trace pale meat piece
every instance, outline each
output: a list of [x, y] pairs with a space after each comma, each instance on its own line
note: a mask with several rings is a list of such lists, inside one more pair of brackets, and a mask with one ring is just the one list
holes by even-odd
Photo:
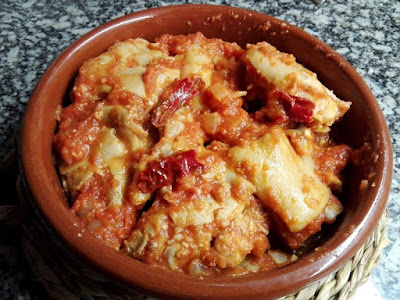
[[[109, 191], [110, 205], [122, 206], [126, 185], [135, 162], [130, 159], [134, 153], [146, 153], [153, 146], [154, 142], [148, 131], [149, 112], [157, 102], [160, 94], [170, 83], [180, 76], [179, 64], [174, 64], [171, 58], [160, 51], [151, 49], [151, 43], [142, 39], [131, 39], [115, 44], [104, 53], [85, 62], [81, 68], [72, 92], [73, 103], [70, 107], [78, 112], [88, 103], [96, 101], [97, 105], [92, 113], [88, 112], [84, 119], [76, 125], [61, 114], [62, 122], [59, 135], [65, 131], [67, 135], [65, 145], [76, 145], [77, 137], [87, 135], [87, 144], [81, 147], [86, 153], [72, 151], [72, 159], [65, 159], [60, 168], [65, 187], [73, 198], [79, 195], [81, 186], [95, 174], [103, 175], [105, 171], [110, 172], [113, 179], [112, 189]], [[90, 122], [96, 125], [88, 130], [86, 124]], [[97, 133], [90, 135], [85, 131]], [[61, 151], [70, 149], [65, 146]], [[69, 132], [74, 132], [76, 137]], [[156, 67], [157, 72], [152, 71]]]
[[207, 87], [211, 84], [212, 76], [218, 75], [224, 78], [232, 84], [236, 81], [235, 77], [237, 72], [238, 60], [244, 51], [238, 44], [226, 42], [219, 39], [207, 39], [202, 33], [191, 34], [186, 36], [182, 35], [170, 35], [166, 34], [156, 39], [156, 43], [151, 48], [160, 50], [178, 60], [182, 60], [182, 78], [188, 77], [194, 75], [201, 76]]
[[297, 62], [294, 56], [286, 53], [281, 52], [267, 42], [261, 42], [254, 45], [248, 45], [247, 50], [242, 57], [243, 62], [246, 64], [247, 72], [246, 76], [249, 78], [250, 84], [256, 85], [262, 88], [266, 92], [278, 89], [290, 95], [306, 99], [314, 103], [315, 107], [312, 114], [312, 126], [315, 131], [329, 131], [329, 127], [336, 121], [343, 116], [350, 106], [350, 102], [343, 101], [338, 98], [318, 80], [316, 74], [307, 69]]
[[247, 142], [244, 145], [232, 147], [229, 152], [232, 160], [238, 167], [244, 170], [248, 180], [253, 183], [256, 189], [256, 194], [263, 202], [268, 207], [278, 214], [292, 232], [299, 232], [315, 219], [324, 209], [328, 201], [330, 194], [329, 190], [317, 177], [314, 172], [312, 159], [298, 156], [291, 145], [282, 128], [275, 126], [270, 129], [265, 135], [256, 140]]
[[200, 46], [195, 44], [190, 47], [187, 52], [183, 55], [182, 64], [182, 73], [181, 78], [187, 78], [196, 75], [200, 76], [204, 82], [206, 87], [211, 84], [211, 77], [213, 72], [214, 66], [212, 62], [212, 58], [207, 51]]
[[59, 169], [62, 176], [64, 185], [71, 195], [71, 196], [76, 197], [80, 192], [81, 187], [95, 174], [103, 175], [105, 172], [109, 172], [113, 178], [114, 182], [111, 189], [108, 190], [109, 197], [111, 206], [122, 206], [123, 194], [126, 187], [128, 175], [127, 150], [123, 142], [118, 139], [115, 134], [115, 129], [105, 127], [101, 130], [98, 142], [93, 145], [89, 154], [84, 160], [74, 164], [62, 164]]
[[136, 121], [133, 113], [129, 111], [129, 106], [124, 107], [116, 105], [104, 105], [91, 116], [101, 125], [98, 130], [97, 138], [92, 142], [88, 152], [84, 159], [73, 163], [62, 162], [59, 169], [62, 176], [65, 187], [73, 197], [78, 195], [81, 187], [87, 181], [95, 174], [103, 175], [105, 171], [109, 171], [114, 181], [114, 183], [109, 191], [110, 201], [110, 205], [122, 206], [125, 190], [133, 164], [130, 158], [130, 154], [136, 151], [146, 151], [153, 143], [151, 138], [146, 130]]
[[162, 129], [160, 140], [154, 145], [150, 154], [143, 155], [135, 169], [135, 175], [129, 187], [128, 199], [135, 205], [142, 205], [151, 198], [152, 194], [143, 192], [138, 187], [138, 176], [141, 171], [145, 170], [149, 162], [156, 160], [162, 157], [166, 157], [178, 152], [181, 152], [192, 149], [198, 149], [203, 146], [205, 138], [204, 133], [199, 124], [195, 122], [192, 114], [189, 108], [185, 107], [181, 107], [168, 119]]
[[149, 210], [143, 214], [136, 228], [131, 235], [125, 242], [125, 250], [130, 255], [152, 264], [195, 275], [207, 275], [210, 268], [233, 268], [239, 265], [251, 251], [263, 254], [269, 244], [267, 239], [268, 225], [261, 206], [256, 204], [253, 196], [254, 188], [252, 184], [239, 175], [217, 153], [202, 149], [198, 149], [196, 156], [203, 167], [185, 177], [181, 177], [174, 185], [161, 188], [154, 202]]
[[[72, 98], [88, 101], [96, 101], [104, 99], [110, 92], [115, 91], [121, 92], [122, 91], [134, 94], [139, 97], [146, 100], [146, 104], [151, 108], [157, 101], [159, 95], [165, 86], [169, 85], [174, 79], [179, 78], [180, 74], [179, 66], [173, 64], [173, 59], [169, 57], [160, 51], [151, 49], [152, 44], [145, 40], [139, 38], [137, 39], [131, 39], [121, 42], [115, 44], [102, 54], [85, 62], [79, 71], [79, 75], [72, 91]], [[156, 64], [159, 72], [146, 81], [146, 72], [149, 73], [156, 62]]]

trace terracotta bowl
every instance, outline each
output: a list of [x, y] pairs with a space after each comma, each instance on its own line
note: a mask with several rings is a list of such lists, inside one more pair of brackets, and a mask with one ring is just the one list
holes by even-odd
[[[356, 253], [371, 233], [386, 208], [392, 173], [392, 153], [389, 132], [383, 116], [376, 100], [364, 81], [349, 64], [332, 49], [316, 38], [288, 23], [260, 13], [231, 7], [204, 5], [184, 5], [152, 9], [131, 14], [102, 25], [79, 39], [57, 58], [41, 79], [31, 97], [24, 120], [21, 144], [21, 165], [26, 187], [41, 218], [60, 244], [103, 274], [124, 285], [150, 295], [174, 298], [228, 298], [232, 299], [255, 298], [271, 299], [295, 292], [337, 270]], [[335, 137], [357, 149], [367, 141], [372, 145], [372, 151], [364, 167], [353, 167], [348, 170], [348, 177], [344, 191], [341, 197], [345, 210], [335, 226], [325, 237], [321, 245], [295, 262], [276, 270], [238, 277], [214, 276], [198, 278], [152, 267], [104, 245], [81, 226], [70, 210], [62, 189], [52, 158], [52, 137], [56, 128], [55, 113], [57, 108], [67, 97], [81, 64], [89, 58], [99, 55], [118, 40], [140, 37], [151, 40], [165, 33], [174, 34], [186, 34], [201, 31], [207, 37], [214, 37], [238, 43], [243, 47], [247, 44], [266, 40], [282, 51], [294, 54], [298, 61], [316, 73], [321, 81], [341, 99], [352, 102], [351, 108], [342, 121], [334, 129]], [[361, 181], [371, 175], [367, 188], [359, 190]]]

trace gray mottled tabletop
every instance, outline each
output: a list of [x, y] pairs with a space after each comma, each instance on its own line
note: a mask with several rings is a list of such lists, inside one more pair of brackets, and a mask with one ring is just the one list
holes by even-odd
[[[350, 62], [365, 80], [378, 100], [391, 131], [394, 154], [394, 174], [388, 209], [390, 216], [388, 227], [388, 233], [391, 243], [382, 253], [380, 265], [375, 269], [367, 283], [356, 296], [356, 299], [379, 299], [396, 300], [400, 294], [400, 173], [400, 1], [390, 0], [360, 0], [356, 1], [326, 0], [322, 2], [309, 0], [297, 1], [288, 0], [238, 1], [144, 1], [52, 1], [40, 0], [18, 1], [2, 0], [0, 6], [0, 161], [9, 153], [15, 128], [19, 125], [31, 93], [41, 76], [55, 58], [70, 44], [88, 31], [105, 22], [129, 13], [152, 7], [186, 3], [208, 3], [221, 4], [246, 8], [268, 14], [287, 21], [304, 29], [329, 45]], [[0, 225], [0, 299], [43, 299], [43, 293], [37, 284], [33, 284], [21, 258], [17, 228]]]

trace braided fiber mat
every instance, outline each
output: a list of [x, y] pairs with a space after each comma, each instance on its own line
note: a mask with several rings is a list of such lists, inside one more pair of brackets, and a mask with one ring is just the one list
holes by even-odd
[[[32, 219], [31, 223], [22, 225], [22, 246], [34, 277], [41, 282], [51, 298], [58, 299], [84, 299], [90, 300], [113, 299], [151, 299], [123, 286], [117, 286], [97, 272], [78, 261], [76, 257], [66, 260], [71, 253], [65, 253], [66, 249], [54, 244], [49, 244], [48, 234], [38, 220]], [[339, 299], [344, 300], [351, 299], [358, 287], [368, 279], [371, 271], [378, 263], [382, 249], [389, 244], [386, 234], [386, 225], [388, 217], [387, 211], [382, 217], [372, 234], [358, 251], [355, 256], [336, 272], [321, 280], [294, 294], [279, 298], [279, 300], [306, 300], [310, 299], [323, 300]]]

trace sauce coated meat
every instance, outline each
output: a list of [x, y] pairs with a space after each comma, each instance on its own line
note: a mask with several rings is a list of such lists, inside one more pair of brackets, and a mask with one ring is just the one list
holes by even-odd
[[349, 146], [337, 144], [329, 137], [330, 127], [350, 108], [350, 103], [340, 100], [318, 80], [316, 75], [296, 62], [293, 56], [279, 51], [265, 41], [243, 49], [236, 44], [216, 39], [208, 39], [198, 33], [185, 36], [162, 35], [152, 43], [139, 38], [116, 43], [108, 51], [83, 63], [70, 95], [71, 103], [60, 111], [58, 130], [54, 137], [54, 146], [63, 185], [76, 217], [98, 238], [110, 246], [148, 264], [196, 276], [216, 274], [237, 275], [269, 270], [289, 263], [297, 258], [294, 254], [311, 236], [320, 231], [323, 223], [333, 223], [344, 208], [338, 198], [342, 187], [342, 172], [349, 160], [352, 150]]

